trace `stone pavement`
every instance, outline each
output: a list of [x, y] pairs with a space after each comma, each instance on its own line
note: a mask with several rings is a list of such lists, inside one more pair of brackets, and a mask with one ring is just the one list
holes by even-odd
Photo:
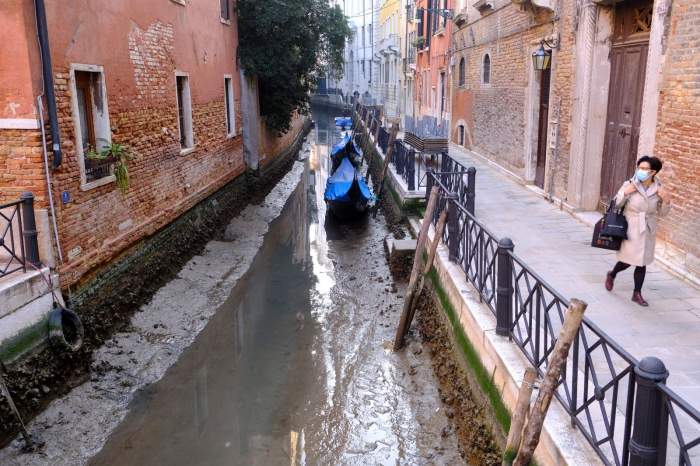
[[603, 287], [606, 274], [616, 261], [614, 252], [590, 247], [592, 228], [543, 198], [488, 162], [456, 145], [450, 144], [450, 155], [467, 167], [473, 166], [477, 169], [476, 182], [476, 216], [498, 237], [510, 237], [515, 245], [515, 253], [565, 297], [584, 299], [589, 305], [586, 315], [635, 357], [655, 356], [664, 361], [670, 373], [669, 385], [695, 407], [700, 409], [700, 290], [672, 275], [655, 262], [648, 267], [643, 293], [650, 306], [645, 309], [630, 301], [633, 289], [631, 268], [617, 276], [614, 291], [609, 292]]

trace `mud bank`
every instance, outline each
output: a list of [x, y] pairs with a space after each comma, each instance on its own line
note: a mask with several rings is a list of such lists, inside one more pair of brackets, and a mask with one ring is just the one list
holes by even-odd
[[458, 360], [446, 326], [446, 321], [436, 303], [436, 298], [431, 290], [424, 290], [418, 300], [415, 326], [424, 345], [430, 349], [433, 370], [440, 383], [440, 399], [446, 407], [447, 416], [450, 420], [451, 427], [456, 430], [459, 444], [460, 455], [469, 465], [501, 465], [501, 452], [493, 439], [490, 423], [482, 401], [475, 397], [462, 363]]
[[[310, 128], [308, 121], [302, 132], [292, 146], [279, 154], [275, 162], [259, 173], [242, 175], [191, 209], [169, 225], [125, 252], [110, 265], [86, 277], [79, 288], [71, 290], [66, 298], [69, 306], [79, 314], [86, 330], [84, 346], [77, 353], [57, 352], [50, 347], [7, 368], [8, 387], [26, 422], [43, 409], [53, 400], [63, 395], [90, 378], [92, 353], [116, 332], [126, 330], [133, 313], [150, 300], [156, 291], [175, 276], [189, 259], [202, 251], [207, 242], [221, 233], [231, 219], [250, 203], [260, 202], [269, 191], [289, 170]], [[0, 448], [12, 440], [18, 432], [18, 427], [4, 398], [0, 396]]]
[[209, 319], [228, 296], [238, 280], [247, 270], [261, 245], [269, 223], [279, 215], [287, 199], [298, 184], [304, 170], [304, 163], [297, 162], [260, 204], [247, 206], [227, 227], [223, 239], [208, 242], [203, 252], [189, 260], [174, 279], [158, 290], [150, 301], [131, 317], [126, 326], [94, 351], [89, 369], [89, 381], [77, 386], [66, 396], [53, 402], [29, 424], [29, 429], [41, 433], [46, 445], [41, 452], [23, 455], [19, 448], [22, 444], [17, 439], [8, 447], [0, 451], [0, 464], [59, 465], [83, 464], [101, 448], [109, 434], [126, 414], [129, 403], [138, 389], [159, 380], [206, 324]]

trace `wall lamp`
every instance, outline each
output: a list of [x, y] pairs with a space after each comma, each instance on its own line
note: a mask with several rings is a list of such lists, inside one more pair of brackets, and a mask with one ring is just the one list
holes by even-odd
[[[551, 54], [552, 56], [551, 48], [558, 48], [559, 44], [559, 39], [554, 37], [551, 41], [543, 38], [540, 42], [540, 49], [532, 53], [533, 66], [536, 71], [541, 71], [549, 69], [551, 65]], [[545, 44], [550, 50], [545, 50]]]

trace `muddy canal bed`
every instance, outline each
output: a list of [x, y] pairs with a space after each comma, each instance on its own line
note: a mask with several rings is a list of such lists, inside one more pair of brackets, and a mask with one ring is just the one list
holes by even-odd
[[465, 435], [455, 417], [470, 414], [444, 403], [445, 390], [454, 390], [436, 375], [444, 360], [434, 367], [434, 341], [424, 345], [416, 330], [404, 352], [392, 353], [391, 347], [403, 300], [404, 285], [392, 280], [382, 244], [391, 231], [382, 215], [348, 224], [338, 223], [327, 211], [322, 197], [328, 170], [328, 148], [339, 136], [329, 114], [315, 113], [316, 126], [289, 176], [258, 206], [253, 206], [230, 223], [223, 238], [208, 245], [205, 254], [189, 262], [178, 277], [134, 318], [132, 332], [118, 335], [95, 356], [93, 379], [54, 404], [33, 422], [30, 429], [41, 432], [48, 445], [41, 453], [19, 455], [17, 441], [0, 453], [0, 463], [14, 464], [173, 465], [216, 464], [272, 465], [281, 464], [465, 464], [481, 464], [491, 459], [488, 440], [464, 449]]

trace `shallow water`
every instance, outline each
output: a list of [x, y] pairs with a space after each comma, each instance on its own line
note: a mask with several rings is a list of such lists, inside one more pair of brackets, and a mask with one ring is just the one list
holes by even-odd
[[161, 380], [138, 393], [127, 416], [92, 463], [96, 465], [131, 464], [243, 464], [247, 465], [308, 464], [462, 464], [441, 403], [427, 353], [414, 341], [407, 351], [395, 354], [389, 350], [399, 316], [403, 289], [392, 282], [384, 255], [383, 240], [389, 233], [381, 215], [351, 224], [339, 224], [326, 214], [323, 193], [328, 164], [328, 145], [340, 137], [332, 122], [333, 115], [316, 111], [314, 115], [317, 124], [308, 156], [308, 173], [289, 200], [280, 216], [273, 222], [250, 269], [192, 345]]

